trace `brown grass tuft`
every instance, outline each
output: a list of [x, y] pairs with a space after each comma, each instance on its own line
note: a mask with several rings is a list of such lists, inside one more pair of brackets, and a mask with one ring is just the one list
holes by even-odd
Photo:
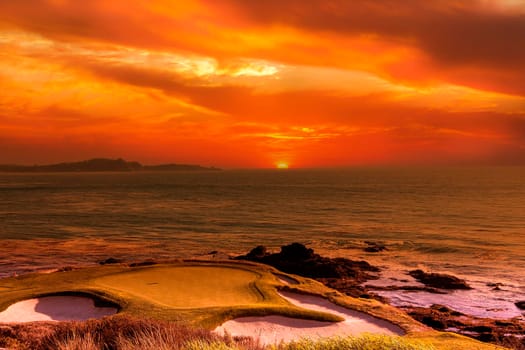
[[[58, 323], [46, 322], [38, 322], [26, 324], [0, 326], [0, 347], [7, 347], [11, 349], [46, 350], [50, 349], [73, 350], [119, 350], [142, 349], [164, 349], [158, 344], [170, 344], [165, 349], [182, 349], [184, 344], [194, 340], [200, 340], [210, 343], [223, 339], [207, 330], [192, 328], [162, 321], [138, 319], [128, 317], [119, 316], [97, 320], [91, 320], [83, 322], [62, 322]], [[148, 348], [148, 342], [158, 342]]]

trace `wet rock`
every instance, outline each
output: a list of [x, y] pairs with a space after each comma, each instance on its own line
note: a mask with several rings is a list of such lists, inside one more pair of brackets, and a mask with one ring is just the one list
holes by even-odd
[[452, 310], [449, 308], [445, 306], [436, 305], [436, 309], [440, 312], [445, 313], [450, 313]]
[[465, 327], [464, 330], [472, 332], [483, 333], [491, 333], [493, 328], [485, 325], [475, 325], [477, 326], [473, 326]]
[[370, 279], [376, 279], [377, 275], [370, 272], [379, 272], [378, 268], [369, 264], [365, 261], [355, 261], [344, 258], [333, 258], [322, 257], [310, 249], [299, 243], [294, 243], [280, 248], [281, 252], [272, 254], [266, 252], [266, 248], [262, 246], [257, 247], [246, 255], [236, 257], [235, 259], [244, 260], [249, 260], [264, 263], [273, 266], [282, 271], [286, 272], [314, 278], [348, 278], [358, 280], [360, 283]]
[[465, 290], [472, 289], [466, 282], [466, 281], [457, 277], [449, 275], [437, 273], [432, 273], [424, 272], [423, 270], [417, 269], [409, 272], [410, 275], [420, 282], [430, 287], [442, 289], [451, 289], [449, 290], [458, 289]]
[[372, 246], [364, 248], [364, 251], [367, 252], [375, 253], [380, 252], [386, 249], [385, 247], [375, 246]]
[[311, 249], [299, 243], [293, 243], [282, 247], [279, 253], [269, 253], [265, 246], [258, 246], [251, 250], [248, 254], [236, 257], [237, 260], [248, 260], [270, 265], [282, 271], [316, 279], [330, 287], [352, 296], [359, 297], [363, 295], [372, 296], [364, 287], [360, 286], [360, 284], [369, 280], [378, 278], [377, 273], [379, 269], [365, 261], [356, 261], [344, 258], [333, 258], [323, 257], [316, 253]]
[[268, 249], [264, 246], [260, 245], [251, 250], [247, 255], [247, 257], [252, 258], [250, 259], [262, 258], [268, 255], [267, 250]]
[[203, 256], [207, 259], [216, 260], [227, 260], [231, 258], [229, 254], [227, 253], [216, 250], [212, 250]]
[[498, 291], [503, 289], [501, 287], [504, 285], [501, 283], [489, 283], [485, 284], [489, 287], [492, 287], [493, 290]]
[[479, 335], [475, 336], [475, 338], [483, 342], [493, 342], [496, 340], [496, 336], [492, 333], [490, 332], [486, 332], [488, 333], [480, 333]]
[[383, 243], [380, 242], [366, 241], [364, 243], [368, 245], [368, 246], [364, 248], [364, 251], [367, 252], [374, 252], [372, 253], [380, 252], [388, 249], [386, 247]]
[[426, 316], [421, 319], [421, 321], [422, 323], [437, 330], [443, 330], [447, 328], [447, 324], [441, 320], [428, 316]]
[[525, 310], [525, 301], [519, 301], [515, 303], [516, 307], [517, 307], [521, 310]]
[[402, 307], [413, 318], [437, 330], [452, 330], [457, 333], [477, 339], [486, 342], [490, 342], [501, 345], [512, 345], [511, 348], [522, 349], [524, 345], [525, 338], [520, 338], [525, 332], [525, 322], [518, 319], [500, 320], [496, 320], [488, 318], [480, 318], [463, 314], [459, 312], [442, 305], [433, 305], [429, 308], [419, 307]]
[[410, 316], [424, 324], [435, 329], [440, 330], [444, 330], [447, 328], [456, 326], [454, 325], [456, 324], [448, 322], [449, 318], [448, 315], [451, 310], [445, 306], [439, 305], [433, 305], [429, 308], [420, 308], [416, 307], [407, 309]]
[[367, 287], [375, 291], [410, 291], [425, 292], [437, 294], [448, 294], [447, 292], [440, 289], [430, 287], [426, 286], [413, 286], [409, 285], [403, 286], [393, 285], [395, 286], [379, 286], [369, 285]]
[[297, 243], [292, 243], [292, 244], [281, 247], [280, 257], [285, 260], [292, 261], [302, 261], [318, 257], [320, 257], [319, 255], [315, 256], [313, 249], [307, 248], [303, 244]]
[[503, 283], [498, 283], [500, 282], [494, 283], [491, 282], [486, 284], [487, 286], [495, 288], [495, 287], [499, 287], [503, 286]]
[[111, 257], [104, 260], [100, 261], [99, 262], [100, 265], [114, 264], [121, 263], [124, 261], [122, 260]]
[[73, 270], [74, 268], [71, 266], [64, 266], [60, 268], [56, 271], [59, 272], [68, 272]]
[[151, 260], [147, 260], [145, 261], [132, 263], [128, 265], [131, 267], [135, 267], [150, 266], [155, 265], [158, 263], [155, 261]]

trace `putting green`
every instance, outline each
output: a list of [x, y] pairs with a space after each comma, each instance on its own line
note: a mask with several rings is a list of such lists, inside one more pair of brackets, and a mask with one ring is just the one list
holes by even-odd
[[190, 308], [235, 306], [246, 304], [253, 304], [262, 300], [262, 295], [256, 288], [254, 283], [259, 276], [256, 272], [229, 267], [193, 266], [181, 266], [179, 267], [166, 267], [150, 268], [104, 276], [94, 280], [95, 284], [156, 303], [175, 308]]

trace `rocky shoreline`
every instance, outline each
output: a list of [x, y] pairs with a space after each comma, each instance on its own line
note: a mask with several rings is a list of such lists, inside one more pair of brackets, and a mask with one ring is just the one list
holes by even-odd
[[[271, 253], [263, 246], [257, 246], [248, 253], [234, 258], [238, 260], [248, 260], [273, 266], [281, 271], [315, 279], [332, 288], [353, 297], [372, 298], [389, 304], [389, 299], [378, 295], [362, 284], [368, 281], [378, 279], [381, 270], [365, 261], [356, 261], [345, 258], [333, 258], [323, 257], [298, 242], [281, 247], [281, 252]], [[451, 309], [442, 305], [435, 304], [428, 308], [420, 307], [402, 307], [410, 316], [428, 326], [440, 331], [448, 331], [457, 333], [483, 341], [509, 347], [515, 349], [525, 349], [525, 321], [517, 318], [503, 320], [470, 316]], [[455, 276], [444, 274], [428, 272], [419, 269], [408, 271], [410, 275], [424, 286], [392, 286], [380, 287], [384, 290], [409, 290], [424, 291], [439, 294], [447, 294], [454, 290], [468, 290], [472, 288], [466, 281]], [[368, 248], [370, 252], [380, 252], [387, 249], [383, 244], [368, 242]], [[525, 306], [525, 301], [516, 301], [516, 306], [523, 310]]]
[[294, 243], [282, 247], [280, 253], [269, 253], [265, 246], [258, 246], [251, 250], [248, 254], [235, 257], [236, 260], [247, 260], [267, 264], [285, 272], [315, 279], [332, 288], [354, 297], [382, 299], [377, 295], [371, 293], [361, 284], [370, 280], [374, 280], [379, 278], [379, 268], [371, 265], [365, 261], [355, 261], [344, 258], [331, 258], [323, 257], [316, 253], [312, 250], [299, 243]]

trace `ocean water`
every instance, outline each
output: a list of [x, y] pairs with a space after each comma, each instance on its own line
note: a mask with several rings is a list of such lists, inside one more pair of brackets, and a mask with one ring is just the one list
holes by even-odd
[[[0, 277], [73, 265], [93, 264], [108, 257], [122, 258], [129, 261], [151, 258], [170, 258], [209, 257], [209, 252], [218, 251], [227, 254], [241, 254], [260, 244], [276, 250], [282, 245], [298, 241], [306, 244], [322, 254], [366, 260], [383, 268], [382, 279], [368, 283], [372, 285], [418, 284], [405, 274], [415, 268], [453, 274], [467, 279], [476, 289], [442, 296], [427, 293], [381, 292], [396, 305], [427, 305], [440, 302], [473, 315], [504, 318], [524, 316], [512, 303], [525, 299], [525, 167], [466, 168], [364, 168], [321, 170], [234, 170], [215, 172], [148, 172], [112, 173], [0, 174]], [[364, 253], [366, 240], [384, 242], [389, 250], [379, 253]], [[487, 283], [501, 283], [499, 290], [495, 291]]]

